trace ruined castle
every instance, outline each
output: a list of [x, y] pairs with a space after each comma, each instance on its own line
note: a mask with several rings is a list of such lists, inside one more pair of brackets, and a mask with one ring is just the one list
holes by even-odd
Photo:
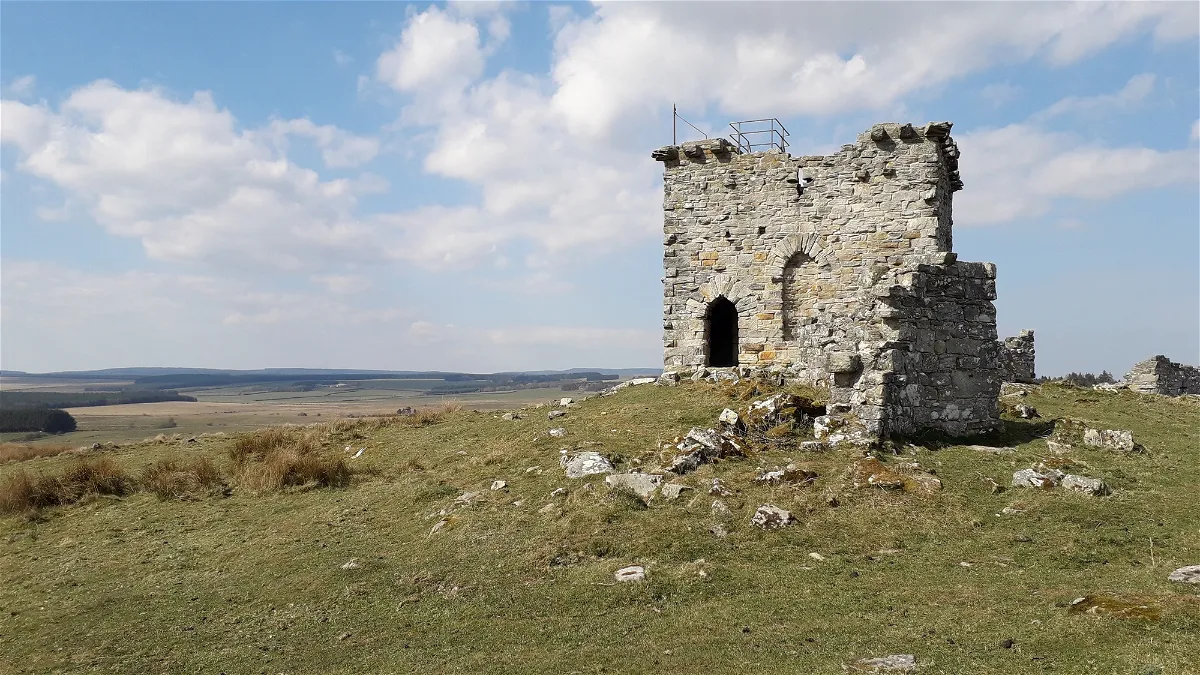
[[684, 375], [732, 369], [743, 375], [764, 372], [830, 389], [830, 412], [853, 415], [871, 434], [890, 435], [933, 430], [955, 435], [989, 432], [999, 425], [998, 394], [1002, 380], [1033, 379], [1033, 333], [1027, 331], [1005, 344], [997, 341], [994, 264], [958, 261], [952, 249], [952, 196], [962, 185], [958, 170], [959, 151], [950, 134], [951, 123], [877, 124], [833, 155], [792, 157], [772, 119], [771, 141], [757, 145], [739, 132], [733, 136], [662, 147], [651, 155], [664, 164], [664, 370]]

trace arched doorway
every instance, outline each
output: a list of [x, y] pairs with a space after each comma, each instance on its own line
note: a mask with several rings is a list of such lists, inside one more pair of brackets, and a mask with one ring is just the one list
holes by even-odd
[[722, 295], [710, 304], [705, 319], [707, 366], [714, 367], [729, 367], [736, 366], [738, 361], [738, 315], [735, 305]]

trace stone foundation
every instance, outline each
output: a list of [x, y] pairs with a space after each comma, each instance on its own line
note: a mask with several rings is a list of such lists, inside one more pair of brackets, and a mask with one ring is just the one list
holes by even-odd
[[1163, 355], [1157, 355], [1135, 365], [1125, 377], [1126, 386], [1132, 390], [1147, 393], [1155, 393], [1170, 396], [1177, 396], [1187, 394], [1200, 394], [1200, 369], [1171, 361]]

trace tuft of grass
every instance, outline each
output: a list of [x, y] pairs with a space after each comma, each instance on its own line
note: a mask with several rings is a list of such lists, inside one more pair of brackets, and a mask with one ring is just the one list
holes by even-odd
[[59, 475], [38, 474], [35, 478], [22, 469], [10, 474], [0, 488], [0, 511], [11, 513], [24, 513], [51, 506], [72, 504], [89, 495], [102, 495], [123, 496], [135, 490], [137, 484], [126, 472], [109, 457], [80, 460], [69, 466]]
[[168, 457], [157, 461], [147, 466], [141, 473], [140, 484], [147, 490], [154, 493], [160, 500], [184, 499], [223, 485], [224, 481], [220, 471], [209, 457], [200, 456], [185, 460], [175, 457]]
[[454, 403], [444, 403], [439, 405], [423, 407], [408, 415], [400, 415], [385, 419], [394, 420], [403, 426], [422, 427], [438, 424], [445, 421], [448, 415], [461, 410], [461, 405]]
[[255, 492], [269, 492], [291, 487], [310, 485], [326, 487], [342, 487], [349, 483], [351, 471], [343, 458], [327, 455], [322, 452], [318, 434], [323, 430], [318, 426], [301, 428], [293, 427], [274, 427], [257, 431], [240, 437], [230, 450], [238, 482]]
[[41, 457], [50, 457], [77, 451], [77, 449], [71, 446], [57, 444], [51, 445], [34, 445], [22, 443], [13, 443], [0, 443], [0, 463], [15, 462]]

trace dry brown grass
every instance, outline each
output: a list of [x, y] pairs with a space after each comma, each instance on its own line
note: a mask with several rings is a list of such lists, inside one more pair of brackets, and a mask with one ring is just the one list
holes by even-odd
[[0, 488], [0, 511], [12, 513], [24, 513], [51, 506], [75, 503], [87, 495], [107, 495], [122, 496], [131, 492], [136, 488], [136, 483], [126, 472], [109, 457], [81, 460], [68, 467], [59, 475], [40, 474], [34, 477], [22, 469], [10, 474]]
[[331, 430], [323, 424], [309, 427], [273, 427], [242, 436], [230, 450], [238, 483], [255, 492], [268, 492], [290, 487], [309, 485], [340, 487], [349, 484], [350, 471], [343, 458], [323, 454], [320, 441], [322, 434]]
[[417, 409], [412, 415], [399, 415], [389, 419], [406, 426], [421, 427], [440, 423], [444, 421], [448, 415], [462, 409], [462, 405], [455, 403], [446, 403], [432, 406], [427, 406]]
[[50, 457], [78, 450], [71, 446], [57, 444], [51, 445], [34, 445], [22, 443], [7, 443], [0, 443], [0, 463], [22, 461], [39, 457]]
[[140, 482], [143, 487], [157, 495], [160, 500], [185, 499], [209, 491], [224, 484], [221, 472], [210, 458], [201, 456], [185, 460], [175, 457], [164, 458], [146, 467], [141, 474]]

